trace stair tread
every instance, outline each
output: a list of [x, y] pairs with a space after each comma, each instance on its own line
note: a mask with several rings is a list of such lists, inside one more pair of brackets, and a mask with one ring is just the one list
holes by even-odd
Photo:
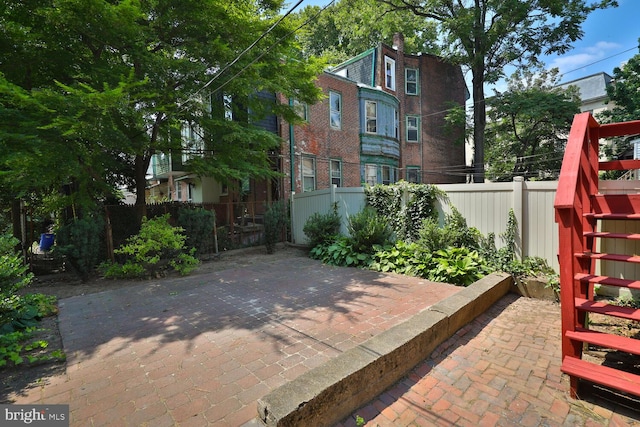
[[590, 283], [621, 287], [640, 290], [640, 281], [636, 280], [632, 280], [616, 278], [607, 276], [599, 276], [581, 273], [577, 273], [574, 278], [579, 281], [585, 281]]
[[575, 298], [575, 307], [580, 310], [623, 318], [636, 321], [640, 321], [640, 309], [636, 309], [629, 307], [624, 307], [618, 306], [596, 301], [579, 298]]
[[640, 213], [583, 213], [584, 217], [589, 218], [599, 219], [622, 220], [640, 220]]
[[566, 331], [566, 336], [577, 341], [586, 342], [603, 347], [622, 351], [633, 354], [640, 355], [640, 340], [632, 338], [580, 328], [578, 328], [574, 331]]
[[606, 260], [627, 262], [636, 263], [640, 263], [640, 256], [634, 255], [613, 254], [592, 252], [583, 252], [581, 253], [575, 253], [574, 256], [578, 258], [586, 258]]
[[623, 233], [599, 232], [585, 232], [582, 236], [588, 237], [611, 238], [619, 239], [640, 240], [640, 234], [636, 233], [629, 234]]
[[576, 377], [582, 378], [595, 383], [620, 390], [640, 397], [640, 376], [612, 368], [591, 363], [577, 358], [569, 357], [565, 357], [562, 363], [561, 370], [567, 374]]

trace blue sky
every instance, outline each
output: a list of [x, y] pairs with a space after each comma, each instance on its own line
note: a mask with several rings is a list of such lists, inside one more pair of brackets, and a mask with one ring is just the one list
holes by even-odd
[[[549, 68], [558, 67], [563, 77], [561, 82], [565, 82], [601, 72], [605, 72], [612, 75], [613, 69], [638, 53], [638, 40], [640, 36], [640, 0], [618, 0], [619, 7], [602, 10], [597, 10], [590, 15], [582, 26], [584, 33], [583, 38], [575, 43], [573, 49], [560, 56], [553, 56], [541, 58]], [[331, 0], [304, 0], [297, 10], [301, 9], [309, 5], [325, 6]], [[297, 2], [291, 1], [290, 6]], [[596, 0], [586, 0], [590, 2]]]

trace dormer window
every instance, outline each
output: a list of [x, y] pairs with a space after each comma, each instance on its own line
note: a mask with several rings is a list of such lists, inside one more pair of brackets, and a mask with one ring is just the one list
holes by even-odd
[[385, 56], [384, 60], [385, 64], [385, 84], [386, 88], [395, 91], [396, 89], [395, 66], [395, 61], [391, 58]]

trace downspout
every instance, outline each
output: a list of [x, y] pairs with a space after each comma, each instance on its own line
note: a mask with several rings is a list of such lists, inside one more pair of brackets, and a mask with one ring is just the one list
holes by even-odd
[[[294, 168], [295, 151], [294, 153], [295, 148], [294, 125], [291, 123], [289, 123], [289, 127], [290, 161], [290, 190], [292, 194], [295, 192], [295, 183], [294, 179], [295, 167]], [[289, 99], [289, 106], [293, 108], [293, 99]]]
[[[293, 196], [295, 193], [295, 169], [294, 165], [295, 155], [295, 148], [294, 125], [289, 122], [290, 165], [290, 192], [291, 192], [289, 200], [290, 206], [290, 216], [291, 244], [295, 244], [294, 231], [294, 209]], [[293, 99], [289, 98], [289, 103], [290, 107], [293, 107]]]

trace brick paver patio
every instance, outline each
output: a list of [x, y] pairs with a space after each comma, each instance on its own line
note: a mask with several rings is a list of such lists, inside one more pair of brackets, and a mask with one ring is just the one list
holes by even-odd
[[[40, 386], [15, 396], [15, 403], [70, 404], [71, 426], [240, 426], [256, 416], [256, 400], [280, 385], [461, 289], [450, 285], [356, 269], [328, 267], [305, 257], [271, 261], [265, 256], [265, 261], [246, 267], [168, 280], [61, 300], [59, 321], [68, 363], [66, 375], [49, 378]], [[560, 373], [559, 309], [557, 304], [509, 295], [445, 343], [410, 375], [366, 407], [358, 409], [343, 425], [355, 425], [355, 414], [364, 418], [369, 426], [493, 425], [608, 426], [640, 425], [638, 413], [600, 400], [575, 401], [569, 398], [567, 381]]]

